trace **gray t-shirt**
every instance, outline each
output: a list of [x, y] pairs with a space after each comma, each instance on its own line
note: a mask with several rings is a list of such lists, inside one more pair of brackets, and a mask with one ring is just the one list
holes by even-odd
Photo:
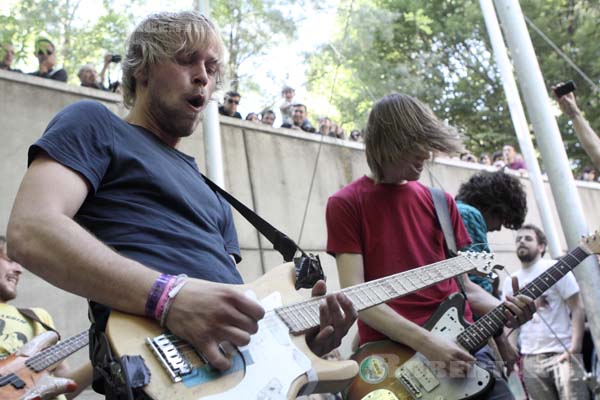
[[238, 242], [229, 205], [206, 185], [193, 158], [165, 144], [153, 134], [141, 127], [129, 124], [97, 102], [80, 101], [65, 108], [51, 121], [42, 137], [29, 150], [29, 164], [42, 149], [53, 159], [82, 175], [89, 183], [91, 190], [74, 219], [103, 242], [125, 256], [163, 273], [176, 274], [185, 273], [192, 277], [211, 281], [238, 284], [242, 279], [230, 255], [241, 261]]

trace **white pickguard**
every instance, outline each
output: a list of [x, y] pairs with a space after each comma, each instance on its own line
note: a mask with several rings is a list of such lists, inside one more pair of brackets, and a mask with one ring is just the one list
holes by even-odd
[[242, 352], [247, 351], [251, 355], [253, 362], [246, 366], [245, 376], [240, 383], [226, 392], [202, 398], [202, 400], [237, 400], [241, 399], [272, 400], [286, 399], [291, 385], [294, 380], [311, 369], [311, 361], [294, 344], [290, 338], [288, 329], [272, 309], [282, 305], [281, 295], [276, 291], [260, 302], [267, 312], [264, 318], [259, 323], [258, 333], [252, 335], [250, 343], [239, 350]]
[[[396, 376], [415, 399], [424, 400], [454, 400], [468, 398], [482, 391], [487, 385], [492, 375], [486, 370], [476, 365], [469, 371], [466, 377], [451, 377], [447, 370], [441, 368], [428, 360], [421, 353], [416, 353], [413, 357], [404, 363], [396, 372]], [[454, 339], [464, 330], [459, 318], [459, 313], [456, 306], [448, 309], [436, 323], [431, 332], [438, 336]]]

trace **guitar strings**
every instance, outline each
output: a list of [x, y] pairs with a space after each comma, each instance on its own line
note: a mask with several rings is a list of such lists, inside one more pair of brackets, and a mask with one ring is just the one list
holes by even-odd
[[[341, 291], [347, 294], [355, 306], [363, 299], [365, 294], [369, 299], [370, 303], [363, 302], [363, 306], [371, 303], [376, 304], [381, 302], [387, 298], [379, 294], [375, 289], [394, 290], [393, 295], [407, 293], [418, 287], [433, 284], [437, 281], [447, 279], [447, 274], [456, 272], [451, 270], [456, 268], [465, 269], [472, 266], [472, 261], [461, 256], [437, 262], [418, 270], [412, 270], [392, 276], [369, 282], [363, 285], [346, 288]], [[294, 329], [286, 320], [286, 316], [291, 320], [293, 315], [300, 324], [300, 328], [307, 327], [301, 331], [304, 333], [321, 325], [318, 315], [323, 297], [311, 298], [294, 304], [282, 306], [266, 312], [265, 317], [261, 324], [265, 328], [281, 327], [282, 322], [289, 329], [291, 334], [295, 334]], [[181, 355], [187, 358], [192, 354], [204, 359], [206, 358], [189, 343], [169, 332], [165, 334]], [[401, 282], [403, 278], [413, 286], [407, 289]], [[368, 296], [369, 289], [375, 294], [375, 299]], [[395, 286], [401, 286], [401, 291]], [[392, 282], [396, 280], [397, 285]], [[237, 351], [240, 349], [234, 346]]]

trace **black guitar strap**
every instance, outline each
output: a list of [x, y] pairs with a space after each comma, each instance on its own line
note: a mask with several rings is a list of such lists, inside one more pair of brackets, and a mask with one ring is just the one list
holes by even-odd
[[[285, 234], [277, 229], [237, 199], [208, 178], [202, 174], [202, 176], [209, 187], [214, 191], [218, 193], [261, 233], [268, 240], [273, 244], [273, 248], [281, 254], [286, 262], [294, 261], [296, 266], [296, 289], [303, 288], [311, 288], [320, 279], [326, 279], [318, 255], [308, 254], [303, 251], [294, 241]], [[293, 258], [298, 250], [301, 254], [301, 257]]]
[[58, 340], [60, 340], [61, 336], [59, 332], [54, 328], [42, 321], [32, 309], [28, 308], [17, 308], [17, 309], [21, 314], [30, 319], [38, 323], [45, 329], [48, 331], [52, 331], [56, 333], [58, 336]]
[[[449, 213], [449, 208], [444, 191], [438, 188], [429, 187], [432, 197], [438, 221], [439, 222], [444, 235], [446, 248], [446, 253], [447, 257], [454, 257], [458, 254], [454, 232]], [[464, 297], [467, 298], [463, 282], [460, 276], [455, 278]]]

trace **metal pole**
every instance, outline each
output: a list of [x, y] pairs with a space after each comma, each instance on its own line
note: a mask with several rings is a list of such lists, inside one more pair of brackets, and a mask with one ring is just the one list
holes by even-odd
[[[579, 236], [588, 233], [578, 193], [556, 121], [551, 112], [551, 106], [531, 40], [528, 33], [519, 2], [515, 0], [495, 0], [496, 8], [504, 30], [522, 92], [534, 130], [539, 148], [543, 158], [560, 219], [569, 248], [577, 247]], [[587, 258], [574, 272], [580, 287], [586, 310], [589, 325], [596, 348], [600, 348], [600, 313], [594, 312], [600, 301], [600, 278], [596, 256]]]
[[509, 60], [502, 35], [493, 4], [491, 0], [480, 0], [480, 4], [494, 53], [496, 63], [498, 67], [514, 127], [521, 151], [525, 160], [533, 192], [539, 211], [545, 233], [547, 235], [549, 252], [553, 258], [558, 258], [562, 253], [559, 238], [552, 215], [548, 199], [545, 190], [541, 172], [535, 153], [527, 121], [512, 71], [512, 67]]
[[[206, 172], [208, 177], [220, 186], [224, 188], [225, 184], [222, 151], [222, 143], [220, 131], [220, 122], [217, 101], [212, 97], [204, 111], [202, 124], [203, 130], [205, 161], [207, 170]], [[197, 10], [208, 18], [210, 18], [210, 6], [208, 0], [194, 0], [194, 6]]]

